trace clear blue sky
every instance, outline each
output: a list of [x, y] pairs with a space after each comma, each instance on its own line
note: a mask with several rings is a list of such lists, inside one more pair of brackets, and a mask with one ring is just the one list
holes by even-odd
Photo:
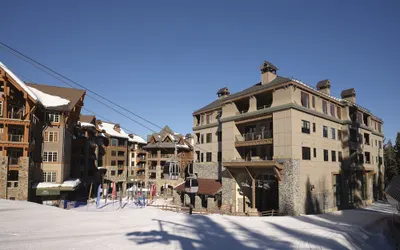
[[[160, 126], [167, 124], [175, 131], [183, 133], [191, 132], [192, 112], [216, 99], [216, 90], [227, 85], [232, 93], [248, 87], [260, 80], [259, 68], [264, 59], [272, 62], [279, 67], [278, 75], [292, 76], [314, 86], [320, 79], [331, 79], [333, 95], [339, 96], [342, 89], [355, 87], [358, 103], [368, 108], [375, 114], [384, 119], [384, 128], [387, 138], [393, 138], [400, 129], [399, 93], [400, 37], [400, 1], [303, 1], [211, 1], [18, 1], [5, 1], [1, 6], [0, 40], [51, 67], [93, 90], [115, 101]], [[36, 82], [63, 86], [63, 84], [0, 49], [0, 60], [17, 72]], [[152, 132], [87, 98], [84, 106], [97, 112], [143, 136]]]

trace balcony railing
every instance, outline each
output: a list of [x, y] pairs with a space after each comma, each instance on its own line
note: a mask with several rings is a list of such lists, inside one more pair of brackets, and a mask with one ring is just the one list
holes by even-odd
[[148, 158], [157, 158], [157, 154], [150, 154], [149, 153]]
[[22, 113], [12, 112], [8, 112], [7, 118], [12, 119], [17, 119], [21, 120], [23, 119], [23, 115]]
[[17, 157], [9, 157], [9, 165], [18, 165], [19, 163], [19, 158]]
[[250, 141], [259, 140], [268, 139], [272, 138], [272, 131], [261, 131], [263, 132], [258, 132], [246, 133], [239, 136], [236, 136], [236, 141], [239, 142], [246, 141]]
[[258, 106], [257, 109], [258, 110], [269, 108], [271, 107], [271, 104], [267, 105]]
[[269, 161], [273, 160], [273, 157], [271, 156], [247, 156], [249, 157], [239, 158], [238, 158], [226, 161], [227, 162], [250, 162], [265, 161]]
[[24, 136], [23, 134], [17, 135], [19, 134], [8, 134], [8, 141], [15, 142], [23, 142], [23, 138]]
[[161, 154], [161, 158], [170, 158], [174, 156], [174, 154]]

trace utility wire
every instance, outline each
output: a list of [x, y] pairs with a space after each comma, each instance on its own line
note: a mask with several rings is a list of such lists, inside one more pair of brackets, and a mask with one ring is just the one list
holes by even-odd
[[[73, 85], [46, 71], [34, 64], [37, 64], [44, 68], [65, 79], [93, 94], [130, 113], [139, 118], [161, 129], [161, 131], [165, 131], [165, 129], [150, 121], [140, 116], [110, 100], [100, 95], [78, 83], [48, 67], [17, 50], [7, 45], [0, 41], [0, 44], [8, 49], [6, 51], [33, 66], [43, 72], [64, 83], [73, 88]], [[154, 133], [158, 133], [158, 132], [139, 122], [129, 117], [107, 104], [90, 95], [86, 95], [89, 97], [123, 116], [145, 128], [146, 128]], [[207, 151], [195, 144], [192, 146], [201, 150], [206, 152]], [[218, 155], [213, 152], [209, 152], [214, 155], [218, 157]], [[102, 116], [95, 114], [93, 111], [92, 113], [101, 118]]]

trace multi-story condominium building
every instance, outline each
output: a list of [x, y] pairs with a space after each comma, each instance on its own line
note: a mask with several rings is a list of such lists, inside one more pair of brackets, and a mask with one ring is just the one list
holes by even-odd
[[79, 184], [79, 180], [69, 180], [70, 176], [71, 145], [73, 129], [78, 120], [85, 94], [84, 90], [57, 87], [23, 82], [4, 65], [0, 63], [0, 82], [2, 93], [1, 127], [2, 137], [0, 144], [2, 155], [0, 171], [0, 198], [38, 201], [47, 200], [59, 200], [68, 196], [70, 192], [75, 190]]
[[104, 187], [106, 190], [110, 190], [112, 181], [116, 183], [117, 191], [125, 194], [126, 190], [136, 182], [141, 183], [142, 179], [141, 176], [144, 175], [141, 171], [137, 171], [136, 158], [140, 155], [144, 155], [140, 152], [138, 144], [142, 145], [147, 143], [140, 137], [132, 134], [128, 134], [117, 124], [97, 120], [97, 128], [104, 132], [101, 134], [108, 139], [105, 143], [105, 152], [103, 157], [98, 159], [103, 163], [97, 165], [100, 167], [105, 167], [107, 171], [104, 176]]
[[343, 90], [340, 98], [330, 95], [331, 84], [329, 80], [323, 80], [317, 83], [316, 89], [298, 80], [277, 75], [277, 68], [266, 60], [261, 67], [261, 82], [232, 95], [226, 87], [217, 91], [218, 99], [193, 113], [194, 122], [193, 127], [196, 144], [196, 152], [194, 168], [200, 178], [216, 179], [222, 182], [222, 205], [238, 213], [254, 213], [278, 208], [282, 214], [294, 214], [330, 211], [347, 207], [352, 207], [371, 202], [382, 187], [383, 172], [383, 156], [382, 145], [384, 136], [382, 127], [383, 121], [368, 110], [356, 103], [356, 94], [354, 89]]
[[[148, 143], [144, 148], [148, 153], [147, 165], [148, 169], [148, 173], [145, 177], [145, 184], [149, 187], [154, 183], [158, 194], [168, 194], [172, 195], [174, 187], [181, 183], [184, 180], [186, 167], [193, 162], [193, 148], [190, 142], [191, 136], [187, 135], [186, 137], [173, 131], [166, 125], [159, 133], [154, 133], [148, 136]], [[176, 151], [176, 158], [175, 155], [175, 149]]]
[[103, 157], [105, 153], [104, 146], [105, 137], [100, 135], [101, 131], [96, 127], [96, 117], [92, 115], [80, 115], [79, 121], [77, 125], [74, 129], [72, 144], [71, 175], [72, 178], [79, 178], [82, 182], [80, 190], [79, 189], [80, 196], [85, 198], [88, 196], [91, 184], [93, 189], [92, 195], [96, 195], [95, 188], [102, 183], [102, 177], [105, 173], [106, 169], [102, 167], [98, 167], [99, 159]]

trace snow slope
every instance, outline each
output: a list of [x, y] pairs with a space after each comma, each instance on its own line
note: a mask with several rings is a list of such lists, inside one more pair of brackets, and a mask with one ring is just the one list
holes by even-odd
[[321, 215], [290, 217], [238, 217], [215, 215], [190, 215], [164, 211], [150, 207], [139, 209], [128, 206], [122, 209], [101, 213], [79, 210], [66, 210], [25, 202], [18, 201], [0, 200], [0, 249], [150, 249], [154, 250], [159, 249], [277, 249], [392, 249], [381, 232], [381, 228], [378, 223], [386, 220], [392, 216], [386, 213], [364, 210], [349, 210]]

